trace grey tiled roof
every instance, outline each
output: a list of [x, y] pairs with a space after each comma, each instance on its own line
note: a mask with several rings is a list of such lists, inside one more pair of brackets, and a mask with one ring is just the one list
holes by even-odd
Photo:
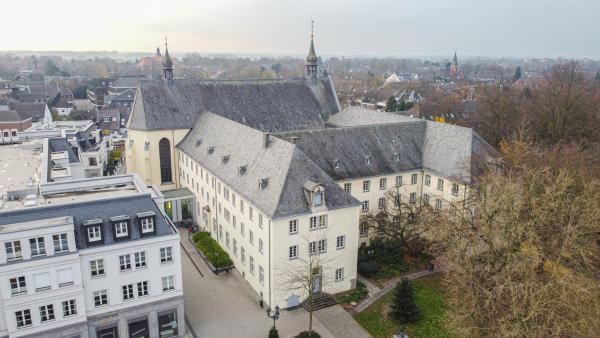
[[149, 79], [147, 76], [143, 75], [133, 75], [131, 76], [123, 76], [118, 78], [110, 87], [117, 88], [136, 88], [138, 85], [140, 81]]
[[[270, 218], [281, 218], [310, 212], [303, 186], [308, 180], [322, 184], [326, 187], [325, 200], [328, 208], [333, 209], [359, 205], [358, 201], [346, 194], [333, 180], [294, 145], [284, 140], [272, 137], [268, 147], [264, 147], [264, 134], [257, 130], [212, 113], [202, 113], [198, 119], [196, 125], [177, 146], [183, 152], [208, 169], [229, 186], [236, 188], [236, 193], [247, 199]], [[262, 179], [269, 179], [266, 188], [260, 190], [258, 182]], [[246, 165], [246, 172], [240, 176], [239, 168]], [[208, 147], [214, 147], [214, 153], [208, 154]], [[229, 156], [228, 161], [223, 161], [223, 156]]]
[[75, 235], [78, 249], [83, 249], [87, 248], [82, 225], [85, 220], [102, 219], [104, 245], [114, 244], [112, 227], [110, 223], [110, 217], [127, 215], [131, 220], [130, 232], [131, 236], [129, 240], [138, 240], [141, 238], [137, 221], [136, 214], [151, 211], [157, 215], [155, 224], [156, 232], [155, 236], [169, 235], [176, 232], [164, 218], [149, 194], [140, 195], [76, 203], [44, 206], [32, 208], [21, 209], [10, 211], [0, 212], [0, 226], [13, 223], [27, 222], [44, 219], [59, 217], [72, 216], [75, 224]]
[[46, 103], [14, 103], [14, 110], [18, 113], [20, 117], [24, 120], [28, 118], [32, 118], [32, 121], [35, 122], [44, 117], [46, 107]]
[[22, 118], [16, 111], [12, 110], [1, 110], [0, 113], [0, 122], [18, 122], [23, 121], [28, 119], [26, 118]]
[[172, 86], [163, 81], [144, 81], [140, 83], [130, 121], [129, 128], [139, 130], [182, 129], [192, 129], [200, 112], [211, 112], [259, 130], [272, 132], [292, 130], [311, 129], [323, 127], [327, 118], [338, 111], [335, 93], [328, 78], [320, 78], [316, 86], [311, 86], [303, 79], [259, 80], [175, 80]]
[[[384, 124], [311, 130], [275, 134], [275, 136], [289, 141], [296, 137], [296, 146], [332, 177], [337, 180], [385, 175], [419, 169], [426, 169], [445, 177], [459, 180], [467, 183], [471, 182], [472, 162], [475, 157], [484, 158], [498, 156], [493, 149], [471, 129], [453, 125], [416, 119], [412, 119], [404, 122]], [[370, 158], [370, 165], [366, 162]]]
[[348, 126], [371, 125], [390, 123], [413, 121], [418, 121], [418, 119], [413, 118], [398, 114], [387, 112], [380, 112], [375, 110], [371, 110], [359, 107], [347, 107], [338, 113], [330, 117], [327, 121], [328, 125], [339, 126]]

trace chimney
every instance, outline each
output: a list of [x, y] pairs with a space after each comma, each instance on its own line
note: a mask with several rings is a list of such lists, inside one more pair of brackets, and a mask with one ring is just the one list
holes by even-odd
[[263, 136], [263, 147], [266, 148], [268, 147], [271, 141], [271, 137], [270, 133], [265, 133]]

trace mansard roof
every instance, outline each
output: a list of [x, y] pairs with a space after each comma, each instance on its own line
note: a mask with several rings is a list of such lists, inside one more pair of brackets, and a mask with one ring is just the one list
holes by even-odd
[[[201, 165], [268, 216], [274, 219], [309, 213], [310, 206], [303, 188], [307, 181], [323, 184], [326, 190], [325, 201], [328, 209], [335, 209], [360, 205], [358, 201], [343, 191], [332, 178], [293, 144], [280, 139], [271, 137], [266, 148], [265, 143], [269, 136], [257, 130], [213, 113], [202, 113], [198, 119], [196, 125], [177, 146], [183, 152]], [[258, 182], [268, 178], [268, 184], [262, 190]], [[229, 156], [227, 161], [223, 161], [223, 156]], [[213, 152], [207, 151], [212, 147]]]
[[48, 205], [32, 208], [19, 209], [0, 213], [0, 226], [9, 224], [27, 222], [59, 217], [72, 216], [74, 221], [74, 229], [78, 250], [87, 248], [84, 222], [92, 220], [101, 220], [103, 245], [114, 244], [113, 229], [110, 219], [117, 216], [127, 216], [131, 221], [129, 229], [131, 235], [127, 240], [133, 241], [142, 239], [137, 221], [137, 213], [153, 212], [156, 216], [155, 225], [156, 232], [152, 236], [170, 235], [177, 232], [164, 217], [149, 194], [140, 195], [64, 204]]
[[262, 131], [269, 132], [320, 128], [324, 126], [328, 117], [339, 111], [339, 106], [333, 85], [329, 78], [319, 78], [317, 85], [309, 85], [304, 78], [296, 79], [244, 80], [175, 80], [171, 86], [166, 81], [142, 81], [138, 88], [128, 128], [141, 130], [191, 129], [202, 112], [210, 112]]

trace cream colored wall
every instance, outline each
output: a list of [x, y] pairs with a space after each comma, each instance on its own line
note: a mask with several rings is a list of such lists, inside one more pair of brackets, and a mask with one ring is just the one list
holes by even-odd
[[[423, 201], [424, 194], [429, 194], [429, 202], [432, 206], [436, 207], [436, 199], [442, 199], [442, 207], [447, 206], [449, 202], [453, 202], [462, 197], [465, 191], [465, 184], [440, 176], [428, 171], [416, 170], [396, 174], [362, 178], [352, 180], [338, 181], [339, 186], [343, 188], [345, 183], [351, 183], [351, 195], [361, 202], [365, 201], [369, 201], [369, 212], [373, 212], [379, 210], [378, 202], [380, 197], [386, 197], [387, 192], [396, 190], [396, 176], [402, 176], [402, 184], [398, 189], [402, 202], [409, 202], [411, 193], [416, 193], [417, 201]], [[370, 181], [370, 188], [368, 192], [363, 192], [363, 181]], [[459, 192], [457, 196], [452, 194], [452, 184], [458, 184], [459, 188]], [[437, 180], [441, 178], [444, 182], [442, 191], [437, 189]], [[386, 178], [386, 186], [382, 190], [380, 187], [380, 178]], [[373, 233], [368, 236], [359, 238], [360, 243], [366, 243]], [[417, 174], [417, 179], [416, 184], [411, 184], [411, 178], [412, 174]], [[426, 174], [432, 178], [429, 186], [425, 184]], [[387, 206], [392, 207], [390, 198], [386, 198]]]
[[[187, 135], [189, 129], [149, 131], [142, 131], [129, 129], [126, 144], [126, 164], [128, 173], [138, 173], [145, 183], [158, 186], [163, 191], [177, 188], [177, 182], [173, 182], [173, 184], [161, 184], [159, 149], [159, 141], [163, 138], [168, 138], [171, 144], [172, 172], [173, 181], [177, 180], [177, 168], [178, 164], [176, 150], [175, 146]], [[145, 143], [149, 141], [149, 150], [145, 151]]]
[[[328, 261], [323, 273], [326, 282], [323, 287], [325, 292], [335, 293], [348, 290], [355, 284], [358, 246], [358, 235], [359, 207], [355, 207], [336, 210], [321, 210], [317, 213], [295, 217], [299, 222], [299, 234], [289, 235], [289, 219], [271, 220], [245, 199], [231, 187], [226, 185], [203, 167], [183, 153], [178, 154], [180, 173], [179, 181], [181, 186], [187, 188], [194, 193], [196, 197], [199, 223], [204, 229], [210, 231], [212, 235], [229, 254], [235, 265], [255, 291], [258, 299], [261, 292], [266, 303], [273, 307], [278, 304], [282, 309], [286, 307], [286, 298], [290, 295], [276, 292], [281, 289], [282, 278], [277, 276], [289, 262], [288, 256], [289, 245], [300, 244], [300, 257], [308, 255], [307, 243], [300, 240], [308, 235], [315, 238], [326, 235], [327, 243], [327, 253], [323, 255]], [[328, 214], [328, 227], [313, 231], [308, 230], [310, 216]], [[345, 271], [344, 281], [327, 283], [328, 276], [333, 280], [335, 269], [343, 267]], [[346, 235], [345, 249], [336, 250], [336, 238], [340, 235]], [[209, 206], [212, 211], [208, 215], [208, 224], [204, 223], [202, 215], [204, 206]], [[259, 283], [259, 265], [264, 268], [264, 283]], [[250, 255], [254, 258], [255, 273], [250, 272]], [[241, 260], [241, 247], [245, 249], [245, 264]], [[237, 254], [234, 254], [233, 245], [234, 238], [237, 243]], [[263, 240], [263, 252], [259, 251], [259, 241]], [[225, 216], [226, 208], [231, 213], [228, 221]], [[254, 242], [250, 244], [250, 230], [254, 235]], [[224, 193], [225, 188], [229, 189], [229, 198], [227, 199]], [[229, 246], [226, 242], [227, 232], [230, 237]], [[241, 233], [241, 223], [244, 223], [244, 234]], [[297, 267], [300, 262], [291, 261]], [[302, 300], [306, 296], [298, 293]], [[253, 211], [250, 219], [250, 207]], [[262, 227], [259, 220], [262, 215]], [[235, 228], [233, 221], [234, 216], [236, 223]], [[222, 237], [220, 233], [220, 227], [222, 227]], [[244, 207], [242, 211], [242, 200]]]

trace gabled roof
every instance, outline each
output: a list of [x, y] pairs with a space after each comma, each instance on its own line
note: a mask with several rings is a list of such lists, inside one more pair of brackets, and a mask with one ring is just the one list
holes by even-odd
[[22, 118], [16, 111], [12, 110], [0, 110], [0, 122], [18, 122], [27, 120], [29, 118]]
[[13, 104], [13, 109], [18, 113], [22, 120], [26, 119], [31, 118], [33, 122], [37, 121], [44, 118], [47, 106], [46, 103], [29, 103], [22, 102]]
[[153, 212], [156, 216], [155, 228], [156, 232], [155, 236], [171, 235], [176, 232], [164, 218], [149, 194], [131, 196], [75, 203], [55, 205], [45, 205], [40, 207], [20, 209], [10, 211], [0, 212], [0, 226], [10, 224], [60, 217], [72, 216], [74, 220], [76, 241], [78, 250], [87, 248], [83, 222], [96, 219], [102, 220], [102, 229], [104, 245], [114, 244], [112, 226], [110, 222], [110, 217], [121, 216], [128, 216], [131, 221], [129, 242], [141, 239], [139, 228], [136, 222], [138, 213]]
[[342, 127], [343, 126], [371, 125], [402, 122], [417, 121], [419, 120], [417, 119], [395, 113], [387, 112], [381, 112], [374, 110], [367, 109], [359, 107], [348, 107], [330, 117], [326, 122], [330, 125]]
[[379, 176], [420, 169], [428, 170], [444, 177], [470, 183], [473, 172], [472, 167], [475, 158], [484, 160], [498, 156], [494, 149], [469, 128], [417, 119], [411, 119], [403, 122], [383, 124], [361, 125], [347, 127], [279, 133], [274, 136], [295, 142], [298, 148], [335, 180]]
[[[326, 190], [325, 197], [327, 208], [332, 209], [348, 207], [359, 205], [358, 201], [344, 192], [333, 180], [294, 145], [281, 139], [271, 137], [268, 146], [264, 148], [265, 134], [257, 130], [212, 113], [202, 113], [195, 126], [177, 146], [184, 153], [212, 172], [221, 180], [231, 187], [235, 187], [237, 193], [246, 199], [271, 218], [282, 218], [311, 212], [302, 186], [308, 181], [324, 184]], [[258, 182], [263, 179], [269, 179], [265, 188], [261, 189]], [[245, 165], [245, 171], [242, 175], [239, 169]], [[209, 154], [208, 147], [214, 147], [213, 153]], [[223, 156], [229, 156], [228, 161], [223, 161]]]
[[311, 129], [323, 127], [327, 118], [338, 111], [335, 93], [328, 78], [319, 78], [317, 85], [311, 86], [303, 79], [246, 80], [177, 80], [171, 85], [164, 81], [142, 81], [138, 89], [130, 121], [129, 128], [139, 130], [190, 129], [194, 126], [197, 118], [201, 112], [211, 112], [262, 131], [272, 132], [292, 130]]
[[130, 76], [122, 76], [120, 77], [110, 85], [110, 87], [115, 88], [135, 88], [139, 85], [140, 81], [149, 79], [150, 78], [144, 75], [132, 75]]

